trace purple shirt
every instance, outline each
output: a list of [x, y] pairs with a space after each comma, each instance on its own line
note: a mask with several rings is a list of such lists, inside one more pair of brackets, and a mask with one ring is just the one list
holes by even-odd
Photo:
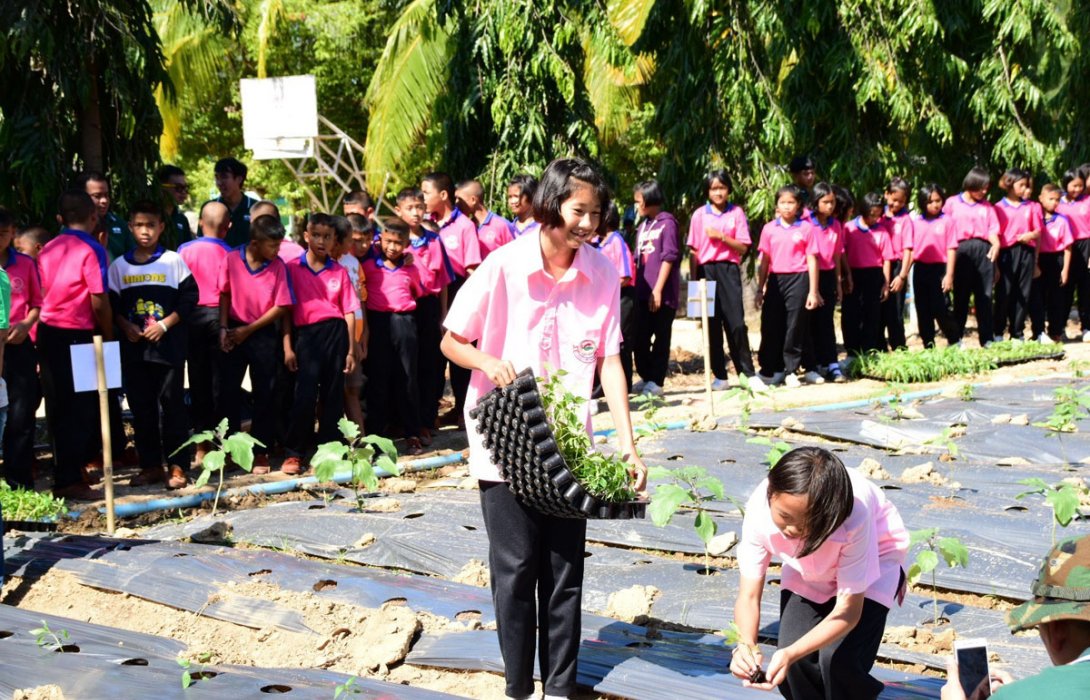
[[649, 300], [659, 275], [660, 268], [664, 262], [674, 263], [662, 292], [662, 304], [676, 309], [678, 305], [680, 277], [679, 261], [681, 252], [678, 223], [673, 215], [667, 212], [661, 212], [653, 219], [645, 219], [640, 225], [637, 231], [637, 263], [636, 286], [637, 298], [641, 301]]

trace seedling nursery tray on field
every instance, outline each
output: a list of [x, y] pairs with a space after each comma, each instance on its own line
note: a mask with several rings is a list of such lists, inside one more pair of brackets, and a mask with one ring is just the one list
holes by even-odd
[[470, 414], [477, 422], [477, 430], [481, 435], [494, 463], [498, 465], [512, 492], [520, 501], [544, 514], [567, 518], [612, 519], [645, 518], [646, 501], [606, 501], [588, 492], [572, 472], [559, 450], [544, 409], [536, 380], [531, 370], [527, 369], [519, 373], [514, 382], [505, 387], [494, 389], [481, 398]]

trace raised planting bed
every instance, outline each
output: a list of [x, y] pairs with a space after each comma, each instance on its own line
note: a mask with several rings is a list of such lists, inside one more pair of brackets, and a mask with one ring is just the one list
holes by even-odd
[[1059, 359], [1065, 355], [1062, 346], [1054, 344], [1041, 344], [1034, 341], [1020, 342], [1004, 341], [993, 343], [983, 348], [961, 348], [953, 346], [912, 351], [905, 349], [880, 353], [872, 353], [859, 358], [853, 366], [853, 375], [889, 382], [906, 383], [921, 383], [937, 381], [946, 377], [956, 375], [974, 375], [1003, 366], [1043, 359]]

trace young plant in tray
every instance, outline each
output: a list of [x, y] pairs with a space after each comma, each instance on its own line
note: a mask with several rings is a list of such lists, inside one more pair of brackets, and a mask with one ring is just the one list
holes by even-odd
[[355, 491], [358, 509], [362, 510], [364, 506], [364, 493], [378, 488], [378, 476], [375, 472], [376, 467], [395, 475], [399, 474], [396, 448], [391, 440], [374, 435], [362, 436], [357, 423], [341, 417], [338, 426], [346, 442], [335, 441], [319, 445], [311, 461], [318, 483], [330, 482], [340, 473], [347, 472], [351, 475], [349, 483]]
[[1085, 487], [1079, 487], [1063, 480], [1051, 486], [1041, 478], [1026, 478], [1017, 483], [1031, 488], [1015, 496], [1019, 500], [1031, 495], [1039, 495], [1044, 496], [1046, 504], [1052, 509], [1053, 516], [1052, 529], [1052, 543], [1056, 544], [1056, 532], [1057, 524], [1066, 528], [1077, 514], [1080, 503], [1080, 491], [1085, 491]]
[[914, 586], [924, 574], [930, 573], [933, 608], [933, 626], [938, 627], [940, 618], [938, 607], [938, 598], [936, 576], [940, 555], [948, 567], [960, 566], [964, 568], [968, 566], [968, 550], [961, 541], [953, 537], [939, 537], [938, 527], [911, 531], [910, 536], [910, 548], [922, 544], [923, 548], [918, 552], [908, 572], [908, 583]]
[[723, 484], [719, 479], [708, 475], [706, 468], [695, 466], [689, 466], [671, 470], [660, 467], [653, 467], [649, 470], [648, 481], [667, 481], [656, 486], [648, 510], [655, 525], [665, 527], [683, 505], [696, 510], [693, 525], [698, 536], [704, 544], [705, 573], [712, 573], [708, 546], [717, 531], [716, 522], [702, 505], [708, 500], [723, 500], [725, 496]]
[[42, 521], [55, 519], [65, 514], [67, 509], [64, 499], [55, 498], [49, 493], [28, 490], [20, 487], [13, 489], [4, 480], [0, 478], [0, 508], [6, 521]]
[[266, 446], [248, 433], [240, 432], [228, 435], [228, 421], [225, 417], [214, 430], [197, 433], [192, 436], [170, 455], [173, 456], [188, 446], [203, 443], [211, 443], [214, 449], [206, 453], [201, 463], [202, 470], [194, 484], [195, 489], [205, 486], [213, 473], [218, 473], [218, 481], [211, 515], [215, 515], [223, 486], [224, 473], [227, 457], [231, 458], [235, 465], [247, 472], [252, 471], [254, 459], [254, 445], [264, 447]]

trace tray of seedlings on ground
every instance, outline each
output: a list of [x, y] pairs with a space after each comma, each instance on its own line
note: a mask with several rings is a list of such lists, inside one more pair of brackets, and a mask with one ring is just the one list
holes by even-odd
[[618, 457], [595, 451], [586, 429], [582, 401], [565, 390], [561, 381], [564, 372], [554, 372], [548, 380], [536, 380], [530, 369], [521, 372], [511, 385], [494, 389], [483, 397], [471, 412], [485, 445], [516, 497], [539, 512], [560, 517], [606, 519], [643, 518], [647, 502], [636, 500], [627, 463]]
[[856, 375], [879, 380], [912, 383], [937, 381], [947, 376], [979, 374], [1003, 366], [1043, 359], [1059, 359], [1065, 355], [1062, 346], [1054, 344], [1043, 344], [1033, 341], [1008, 341], [990, 343], [987, 347], [962, 349], [957, 346], [919, 350], [899, 349], [891, 352], [871, 353], [860, 357], [853, 370]]

